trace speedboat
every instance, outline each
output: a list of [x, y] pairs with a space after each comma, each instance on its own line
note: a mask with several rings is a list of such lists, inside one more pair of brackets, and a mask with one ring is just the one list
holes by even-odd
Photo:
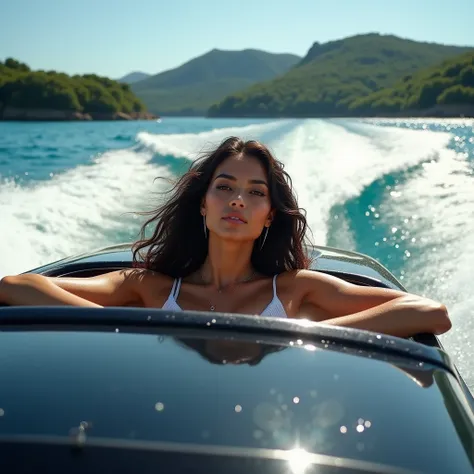
[[[91, 473], [284, 473], [291, 474], [404, 473], [474, 473], [474, 399], [450, 357], [434, 334], [420, 334], [406, 339], [312, 322], [209, 312], [171, 312], [158, 309], [123, 307], [93, 308], [65, 307], [0, 307], [0, 472]], [[312, 270], [330, 274], [355, 284], [406, 290], [392, 273], [369, 256], [332, 247], [312, 247], [314, 258]], [[132, 266], [131, 244], [125, 243], [60, 260], [29, 271], [51, 277], [88, 277]]]

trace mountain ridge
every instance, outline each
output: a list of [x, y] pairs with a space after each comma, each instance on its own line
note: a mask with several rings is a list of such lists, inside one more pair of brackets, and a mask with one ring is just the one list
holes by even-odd
[[289, 116], [294, 117], [341, 116], [352, 115], [351, 103], [365, 96], [382, 89], [393, 86], [399, 79], [424, 67], [432, 66], [444, 60], [473, 49], [473, 47], [445, 45], [436, 43], [420, 42], [391, 35], [381, 35], [377, 33], [369, 33], [336, 40], [322, 44], [315, 42], [301, 61], [286, 73], [269, 81], [264, 81], [229, 96], [209, 108], [208, 115], [227, 117], [272, 117]]
[[222, 50], [215, 48], [199, 56], [195, 57], [175, 68], [167, 70], [137, 82], [131, 84], [132, 91], [147, 104], [148, 109], [152, 112], [162, 115], [188, 114], [193, 115], [204, 115], [212, 104], [223, 98], [228, 94], [245, 88], [255, 83], [275, 77], [287, 71], [299, 61], [301, 57], [287, 53], [270, 53], [256, 49], [232, 50]]
[[151, 74], [146, 73], [139, 71], [134, 71], [127, 74], [119, 79], [117, 79], [118, 82], [130, 84], [143, 80], [151, 76]]

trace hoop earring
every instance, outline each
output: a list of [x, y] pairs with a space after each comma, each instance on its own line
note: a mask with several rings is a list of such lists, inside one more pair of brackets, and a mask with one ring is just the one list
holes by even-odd
[[206, 239], [207, 237], [207, 233], [206, 218], [207, 217], [203, 216], [203, 223], [204, 235]]
[[269, 227], [266, 227], [266, 229], [263, 241], [260, 247], [260, 250], [262, 250], [268, 235], [269, 229]]

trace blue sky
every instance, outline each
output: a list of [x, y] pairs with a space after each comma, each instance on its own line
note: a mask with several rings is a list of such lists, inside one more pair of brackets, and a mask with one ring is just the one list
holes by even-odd
[[474, 0], [292, 0], [1, 0], [0, 61], [11, 56], [27, 63], [34, 69], [53, 69], [69, 73], [95, 73], [116, 78], [135, 70], [156, 73], [175, 67], [214, 48], [231, 50], [255, 48], [273, 52], [290, 52], [304, 56], [314, 41], [324, 42], [360, 33], [375, 32], [388, 33], [415, 40], [474, 46]]

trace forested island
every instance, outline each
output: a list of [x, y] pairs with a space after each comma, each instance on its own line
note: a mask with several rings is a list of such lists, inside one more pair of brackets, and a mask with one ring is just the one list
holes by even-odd
[[4, 62], [0, 62], [0, 120], [123, 120], [152, 119], [157, 117], [147, 112], [145, 104], [131, 91], [130, 86], [111, 79], [93, 74], [77, 75], [72, 76], [54, 71], [32, 71], [28, 65], [9, 57]]

